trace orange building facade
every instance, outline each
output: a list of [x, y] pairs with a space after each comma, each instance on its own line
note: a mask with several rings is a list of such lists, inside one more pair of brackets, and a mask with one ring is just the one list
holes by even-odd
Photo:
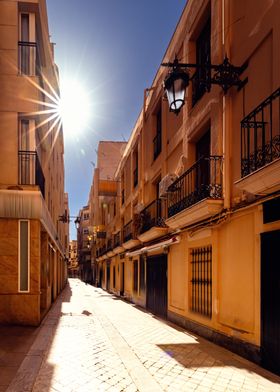
[[144, 106], [137, 120], [114, 176], [116, 195], [111, 194], [106, 203], [107, 216], [111, 217], [102, 229], [103, 240], [94, 241], [95, 251], [93, 257], [97, 267], [96, 279], [99, 285], [106, 289], [225, 346], [279, 373], [279, 351], [280, 339], [279, 308], [276, 298], [279, 285], [279, 264], [276, 260], [277, 243], [280, 239], [280, 193], [279, 104], [280, 68], [279, 29], [280, 3], [266, 1], [188, 0], [179, 22], [164, 56], [163, 62], [173, 61], [176, 55], [180, 62], [221, 64], [226, 56], [234, 66], [245, 66], [240, 78], [243, 82], [240, 88], [231, 87], [225, 96], [220, 85], [211, 84], [210, 92], [200, 81], [204, 71], [191, 69], [191, 82], [186, 92], [186, 102], [178, 116], [170, 112], [162, 86], [168, 72], [166, 66], [158, 69], [151, 87], [145, 91]]
[[53, 102], [48, 96], [59, 97], [58, 71], [53, 56], [53, 47], [49, 40], [49, 33], [45, 0], [25, 1], [15, 1], [5, 0], [0, 2], [0, 88], [1, 92], [0, 101], [0, 223], [0, 323], [38, 325], [54, 300], [65, 284], [67, 278], [68, 236], [68, 224], [62, 224], [59, 217], [68, 211], [68, 199], [64, 191], [64, 149], [62, 129], [54, 119], [43, 113]]

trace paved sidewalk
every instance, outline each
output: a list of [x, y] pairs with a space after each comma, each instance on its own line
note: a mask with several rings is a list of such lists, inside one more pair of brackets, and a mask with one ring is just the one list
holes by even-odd
[[70, 279], [70, 284], [60, 296], [44, 321], [30, 350], [9, 387], [8, 392], [92, 392], [103, 391], [116, 392], [199, 391], [280, 391], [280, 378], [250, 362], [226, 350], [171, 324], [158, 319], [146, 312], [113, 296], [102, 290], [85, 284], [76, 279]]

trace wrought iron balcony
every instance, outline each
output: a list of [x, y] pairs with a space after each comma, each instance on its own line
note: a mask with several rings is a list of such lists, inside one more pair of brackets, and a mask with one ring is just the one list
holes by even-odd
[[115, 248], [121, 245], [121, 233], [120, 231], [118, 232], [114, 235], [113, 242], [114, 245], [112, 246]]
[[125, 225], [124, 224], [123, 231], [123, 242], [126, 242], [132, 239], [133, 237], [133, 224], [132, 220], [130, 221]]
[[18, 151], [18, 177], [19, 185], [38, 185], [42, 194], [45, 198], [45, 180], [43, 172], [41, 166], [40, 161], [36, 152], [37, 151]]
[[139, 234], [141, 234], [149, 230], [153, 227], [166, 227], [165, 222], [165, 216], [161, 199], [156, 199], [151, 203], [143, 210], [141, 212], [139, 215], [139, 226], [138, 230]]
[[168, 189], [167, 203], [168, 207], [168, 218], [178, 213], [200, 201], [206, 198], [217, 199], [222, 198], [222, 156], [201, 157], [197, 162], [175, 181]]
[[248, 115], [241, 121], [241, 176], [244, 177], [277, 159], [280, 158], [280, 87], [275, 92], [266, 99]]
[[162, 137], [161, 132], [157, 132], [156, 135], [153, 140], [153, 159], [155, 160], [161, 152], [162, 144]]
[[34, 76], [32, 75], [37, 75], [38, 65], [39, 64], [38, 59], [37, 43], [35, 42], [31, 42], [19, 41], [18, 44], [18, 59], [19, 63], [18, 65], [20, 74], [25, 75]]

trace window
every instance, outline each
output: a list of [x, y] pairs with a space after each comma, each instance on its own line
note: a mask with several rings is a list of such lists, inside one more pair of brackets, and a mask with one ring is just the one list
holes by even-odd
[[35, 184], [35, 170], [36, 164], [35, 141], [34, 131], [35, 129], [35, 121], [22, 118], [19, 121], [19, 131], [18, 135], [19, 145], [19, 184], [24, 185], [28, 184], [32, 185]]
[[83, 220], [88, 220], [89, 218], [89, 213], [84, 213], [83, 216]]
[[123, 205], [125, 201], [125, 183], [124, 172], [122, 172], [121, 177], [121, 205]]
[[20, 185], [38, 185], [44, 198], [45, 195], [45, 180], [40, 161], [39, 157], [36, 151], [36, 142], [35, 131], [36, 125], [34, 119], [30, 119], [20, 118], [18, 128], [19, 126], [18, 137], [18, 180]]
[[202, 193], [207, 197], [209, 193], [210, 175], [210, 161], [209, 161], [211, 141], [211, 133], [209, 128], [206, 133], [200, 138], [196, 144], [196, 156], [197, 168], [195, 182], [197, 192]]
[[116, 269], [114, 265], [113, 267], [113, 288], [115, 288], [116, 284]]
[[267, 201], [263, 203], [263, 223], [265, 224], [277, 221], [278, 220], [280, 220], [280, 197], [279, 197]]
[[88, 233], [89, 235], [89, 231], [88, 228], [84, 228], [83, 230], [83, 234], [87, 235]]
[[140, 258], [140, 291], [143, 292], [145, 291], [145, 260], [143, 255], [141, 255]]
[[133, 291], [136, 293], [138, 293], [138, 260], [134, 260], [133, 263]]
[[133, 175], [133, 185], [135, 188], [138, 184], [138, 147], [135, 148], [133, 155], [133, 168], [134, 166]]
[[[207, 64], [211, 63], [211, 21], [210, 17], [202, 30], [196, 42], [196, 64], [200, 65]], [[193, 80], [193, 92], [192, 101], [193, 107], [198, 100], [202, 97], [207, 90], [207, 85], [200, 81], [207, 79], [210, 75], [211, 70], [202, 67], [198, 67], [194, 75]]]
[[162, 122], [161, 117], [162, 115], [161, 108], [160, 108], [157, 113], [156, 116], [156, 134], [153, 140], [153, 159], [155, 160], [161, 152], [162, 144]]
[[191, 302], [190, 306], [192, 311], [200, 314], [207, 317], [211, 318], [212, 314], [212, 249], [211, 245], [199, 248], [193, 248], [190, 253], [191, 259]]
[[29, 241], [30, 235], [29, 220], [20, 220], [19, 223], [19, 253], [18, 251], [19, 257], [19, 292], [28, 292], [29, 290], [30, 278], [29, 280], [30, 266], [30, 248]]
[[36, 75], [37, 48], [36, 44], [35, 27], [35, 13], [20, 13], [20, 33], [18, 46], [19, 52], [18, 56], [19, 62], [19, 72], [23, 75], [27, 75], [31, 76]]

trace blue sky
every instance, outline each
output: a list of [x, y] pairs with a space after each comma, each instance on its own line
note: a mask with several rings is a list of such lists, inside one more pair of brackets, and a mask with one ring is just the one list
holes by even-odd
[[[59, 69], [61, 78], [73, 78], [82, 82], [89, 92], [91, 100], [92, 114], [88, 129], [82, 132], [77, 131], [76, 137], [68, 137], [65, 131], [65, 160], [66, 190], [69, 194], [70, 208], [71, 215], [77, 215], [80, 208], [87, 204], [89, 191], [92, 178], [93, 165], [96, 160], [96, 149], [100, 140], [127, 140], [132, 130], [142, 106], [144, 89], [150, 86], [164, 54], [187, 0], [47, 0], [48, 16], [51, 39], [55, 44], [55, 59]], [[72, 223], [70, 236], [73, 240], [76, 234]]]

